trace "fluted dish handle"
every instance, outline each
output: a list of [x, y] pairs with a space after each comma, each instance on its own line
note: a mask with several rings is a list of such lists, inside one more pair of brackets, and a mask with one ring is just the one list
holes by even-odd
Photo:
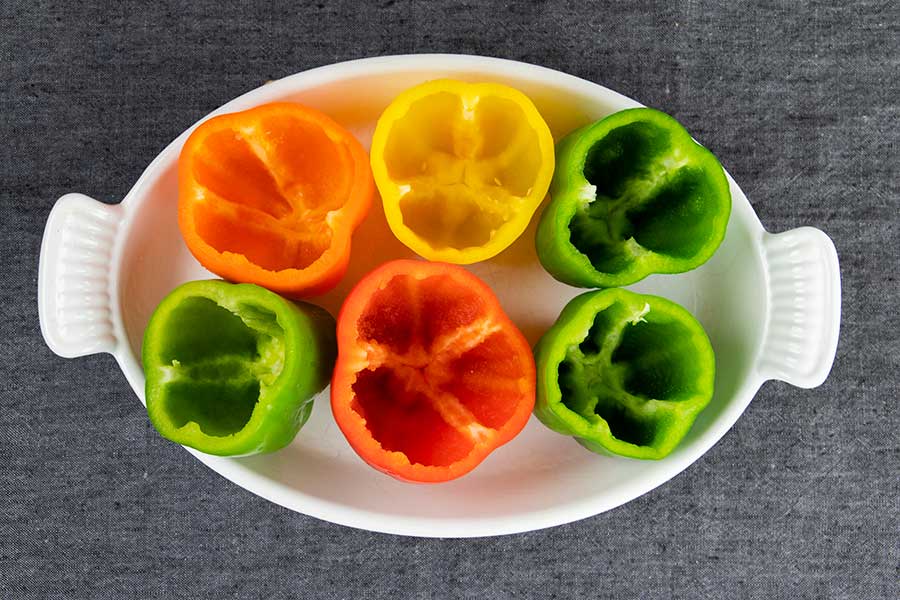
[[803, 227], [778, 234], [763, 233], [763, 246], [768, 288], [768, 314], [765, 337], [758, 366], [761, 376], [765, 379], [776, 379], [804, 388], [816, 387], [824, 382], [830, 372], [836, 352], [839, 332], [841, 305], [840, 274], [836, 249], [831, 239], [820, 230], [810, 227]]
[[50, 214], [44, 232], [40, 256], [38, 286], [39, 316], [42, 334], [51, 350], [62, 357], [71, 358], [102, 352], [114, 353], [119, 344], [113, 323], [111, 277], [112, 256], [123, 209], [118, 205], [107, 205], [81, 194], [68, 194], [58, 199]]

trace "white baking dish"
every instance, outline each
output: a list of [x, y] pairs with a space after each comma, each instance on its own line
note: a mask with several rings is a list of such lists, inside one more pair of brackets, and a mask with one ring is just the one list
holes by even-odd
[[[218, 473], [250, 491], [296, 511], [333, 522], [371, 530], [421, 536], [467, 537], [521, 532], [573, 521], [614, 508], [660, 485], [699, 458], [734, 424], [765, 380], [779, 379], [801, 387], [815, 387], [825, 380], [835, 355], [840, 317], [840, 286], [837, 256], [831, 240], [819, 230], [806, 227], [778, 234], [766, 233], [738, 185], [732, 180], [733, 209], [726, 239], [714, 257], [699, 269], [680, 275], [652, 276], [631, 288], [661, 295], [681, 303], [702, 322], [714, 346], [718, 366], [715, 397], [679, 448], [665, 460], [650, 462], [597, 456], [532, 419], [522, 434], [460, 480], [433, 486], [404, 484], [373, 470], [356, 457], [333, 422], [326, 392], [317, 399], [312, 418], [289, 447], [273, 454], [234, 459], [191, 453]], [[39, 280], [39, 310], [43, 336], [52, 350], [65, 358], [106, 351], [114, 355], [137, 396], [143, 401], [144, 379], [140, 363], [141, 337], [152, 310], [169, 291], [186, 280], [210, 277], [183, 245], [176, 222], [176, 163], [188, 130], [158, 155], [119, 205], [106, 205], [76, 193], [59, 198], [49, 217], [42, 244]], [[247, 93], [215, 111], [213, 115], [280, 100], [298, 101], [322, 110], [350, 129], [367, 147], [378, 115], [396, 94], [409, 86], [438, 77], [506, 82], [531, 96], [558, 138], [579, 125], [639, 103], [603, 87], [547, 68], [491, 58], [447, 55], [418, 55], [366, 59], [328, 66], [290, 76]], [[534, 254], [534, 222], [520, 239], [497, 258], [469, 267], [495, 290], [506, 310], [532, 343], [555, 319], [568, 300], [582, 291], [556, 282], [542, 270]], [[361, 276], [383, 261], [411, 255], [390, 233], [378, 202], [355, 237], [348, 275], [334, 291], [313, 301], [336, 313], [345, 294]]]

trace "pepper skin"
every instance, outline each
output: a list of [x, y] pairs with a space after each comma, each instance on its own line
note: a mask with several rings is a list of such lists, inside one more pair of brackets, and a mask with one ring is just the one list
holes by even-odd
[[542, 214], [536, 237], [537, 254], [544, 268], [557, 279], [573, 286], [606, 288], [630, 285], [653, 273], [682, 273], [700, 266], [712, 256], [724, 238], [731, 208], [730, 188], [723, 169], [713, 154], [692, 140], [688, 132], [673, 118], [653, 109], [639, 108], [622, 111], [570, 133], [557, 144], [557, 166], [550, 192], [551, 200]]
[[622, 289], [586, 292], [572, 300], [536, 346], [537, 386], [536, 416], [548, 427], [562, 434], [573, 436], [585, 447], [595, 452], [644, 459], [660, 459], [671, 453], [687, 433], [698, 414], [707, 406], [713, 395], [716, 357], [701, 325], [682, 307], [661, 297], [639, 294]]
[[529, 98], [517, 90], [497, 83], [469, 83], [436, 79], [404, 91], [385, 110], [377, 122], [370, 151], [372, 168], [389, 226], [398, 239], [425, 259], [466, 265], [491, 258], [512, 244], [522, 234], [547, 192], [554, 168], [553, 138], [547, 124]]
[[257, 284], [279, 293], [298, 298], [321, 294], [335, 286], [346, 271], [350, 255], [351, 236], [368, 211], [375, 190], [365, 150], [349, 131], [319, 111], [294, 103], [270, 103], [240, 112], [216, 116], [199, 125], [185, 143], [179, 158], [179, 228], [189, 250], [206, 269], [230, 281]]
[[448, 264], [398, 259], [383, 265], [362, 279], [347, 297], [338, 318], [338, 357], [330, 389], [334, 418], [354, 451], [371, 466], [402, 481], [434, 483], [455, 479], [472, 470], [494, 450], [512, 439], [526, 424], [534, 406], [535, 381], [533, 356], [527, 341], [504, 313], [489, 287], [463, 268]]
[[164, 438], [209, 454], [228, 456], [270, 452], [288, 445], [311, 414], [313, 397], [326, 387], [336, 354], [334, 318], [321, 308], [305, 303], [293, 303], [259, 286], [210, 280], [189, 282], [175, 289], [161, 302], [153, 314], [144, 335], [142, 357], [146, 381], [146, 407], [152, 423]]

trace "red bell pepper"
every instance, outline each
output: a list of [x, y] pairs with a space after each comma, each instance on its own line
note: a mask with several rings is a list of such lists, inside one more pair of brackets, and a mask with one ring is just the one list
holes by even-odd
[[420, 482], [440, 482], [457, 478], [472, 470], [491, 452], [520, 433], [533, 409], [535, 396], [535, 367], [532, 352], [525, 338], [505, 314], [490, 287], [464, 269], [450, 264], [400, 260], [384, 264], [361, 280], [346, 299], [339, 316], [337, 331], [339, 353], [332, 380], [331, 399], [334, 418], [353, 449], [370, 465], [400, 480]]

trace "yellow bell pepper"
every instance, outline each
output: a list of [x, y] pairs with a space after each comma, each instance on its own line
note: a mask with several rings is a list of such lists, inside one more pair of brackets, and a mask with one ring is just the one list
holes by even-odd
[[497, 83], [468, 83], [451, 80], [434, 80], [404, 91], [386, 109], [377, 122], [370, 153], [372, 169], [389, 226], [400, 241], [426, 259], [467, 265], [493, 257], [512, 244], [524, 230], [547, 193], [554, 169], [554, 145], [550, 130], [531, 100], [520, 91]]

